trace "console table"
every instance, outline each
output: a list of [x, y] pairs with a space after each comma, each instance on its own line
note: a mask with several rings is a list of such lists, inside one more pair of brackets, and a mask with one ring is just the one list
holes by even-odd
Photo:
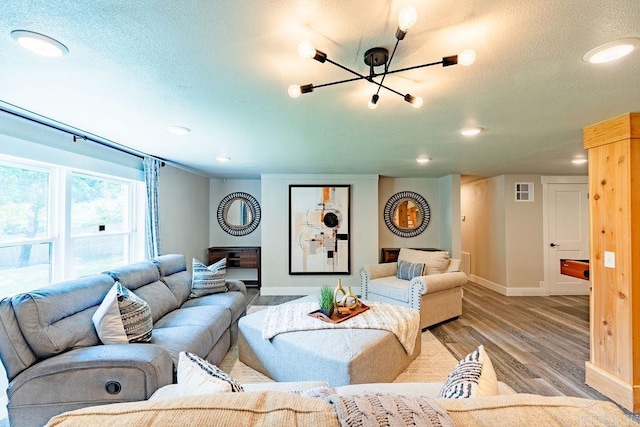
[[227, 258], [227, 278], [242, 280], [248, 286], [254, 285], [260, 288], [261, 284], [261, 258], [260, 247], [210, 247], [208, 250], [208, 263], [210, 265], [224, 258]]
[[[401, 248], [381, 248], [381, 258], [380, 262], [385, 263], [396, 262]], [[438, 251], [441, 249], [433, 248], [410, 248], [410, 249], [426, 251]]]

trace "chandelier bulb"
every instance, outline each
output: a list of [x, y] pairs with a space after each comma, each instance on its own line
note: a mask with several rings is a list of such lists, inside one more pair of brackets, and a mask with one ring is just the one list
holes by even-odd
[[290, 97], [295, 98], [299, 97], [301, 94], [301, 89], [299, 85], [291, 84], [288, 89], [288, 93]]
[[416, 23], [417, 19], [417, 12], [415, 8], [411, 7], [406, 7], [402, 9], [398, 17], [398, 26], [401, 31], [405, 32], [409, 29]]
[[316, 50], [312, 44], [308, 41], [303, 41], [299, 43], [298, 48], [298, 53], [300, 57], [305, 58], [309, 58], [309, 59], [313, 58], [316, 54]]
[[370, 100], [368, 104], [368, 108], [372, 110], [376, 109], [377, 107], [377, 103], [380, 95], [374, 94]]
[[470, 49], [467, 49], [459, 54], [458, 57], [458, 62], [460, 65], [467, 66], [471, 65], [475, 62], [476, 56], [476, 52]]
[[423, 98], [418, 96], [413, 96], [409, 94], [404, 95], [404, 100], [409, 103], [415, 108], [420, 108], [423, 104]]

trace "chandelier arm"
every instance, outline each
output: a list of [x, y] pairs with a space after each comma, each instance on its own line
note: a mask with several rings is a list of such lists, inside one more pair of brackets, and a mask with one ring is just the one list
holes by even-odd
[[390, 65], [395, 54], [397, 48], [400, 41], [400, 39], [397, 39], [393, 50], [391, 55], [388, 60], [385, 64], [385, 68], [381, 81], [378, 86], [378, 88], [376, 94], [378, 95], [388, 72], [388, 69]]
[[[405, 71], [421, 68], [437, 65], [443, 64], [444, 66], [444, 61], [441, 60], [441, 61], [423, 64], [394, 70], [385, 72], [385, 74], [392, 74], [400, 72]], [[376, 77], [382, 74], [377, 74], [379, 75], [373, 76]]]
[[328, 58], [327, 57], [326, 61], [338, 67], [355, 75], [359, 76], [359, 79], [368, 79], [368, 76], [363, 75], [340, 64]]
[[314, 89], [324, 87], [340, 84], [345, 83], [356, 81], [364, 79], [367, 79], [367, 77], [356, 77], [354, 78], [331, 82], [318, 85], [313, 85]]

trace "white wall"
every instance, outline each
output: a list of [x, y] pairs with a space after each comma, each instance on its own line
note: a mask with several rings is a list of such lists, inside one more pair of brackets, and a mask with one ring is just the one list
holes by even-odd
[[[509, 287], [528, 288], [540, 289], [540, 282], [544, 280], [544, 257], [543, 244], [544, 240], [543, 227], [543, 195], [541, 179], [541, 175], [506, 175], [505, 180], [505, 208], [506, 266], [506, 282]], [[534, 200], [530, 202], [515, 201], [515, 183], [534, 182]]]
[[160, 169], [159, 191], [161, 250], [161, 254], [179, 253], [184, 254], [187, 259], [187, 264], [190, 269], [192, 258], [196, 258], [204, 262], [208, 259], [206, 257], [209, 238], [209, 179], [168, 165]]
[[461, 218], [460, 175], [455, 174], [443, 177], [439, 179], [439, 188], [440, 192], [439, 211], [442, 221], [440, 225], [441, 231], [441, 243], [440, 248], [449, 251], [451, 258], [460, 259], [461, 251]]
[[[435, 178], [395, 178], [381, 177], [379, 181], [378, 198], [378, 221], [377, 226], [380, 238], [379, 243], [379, 248], [394, 248], [407, 247], [418, 248], [425, 247], [442, 248], [442, 242], [441, 238], [444, 221], [440, 211], [442, 199], [448, 200], [447, 194], [441, 197], [439, 180]], [[383, 214], [385, 205], [390, 197], [401, 191], [412, 191], [419, 194], [425, 198], [430, 207], [431, 217], [428, 225], [425, 231], [419, 235], [411, 238], [398, 237], [390, 231], [384, 222]]]
[[[359, 293], [359, 269], [362, 265], [378, 263], [378, 175], [271, 175], [267, 174], [261, 177], [262, 212], [263, 218], [261, 229], [262, 263], [262, 282], [261, 295], [306, 295], [314, 293], [324, 284], [336, 287], [338, 277], [342, 280], [343, 286], [351, 286], [354, 292]], [[291, 184], [306, 185], [317, 185], [321, 184], [334, 185], [351, 185], [350, 233], [350, 248], [351, 262], [349, 275], [289, 275], [289, 188]]]
[[261, 197], [261, 180], [223, 179], [210, 179], [210, 225], [209, 247], [214, 246], [261, 246], [261, 233], [262, 219], [256, 230], [245, 236], [234, 236], [227, 233], [221, 228], [217, 220], [217, 210], [221, 200], [229, 194], [235, 192], [242, 192], [247, 193], [256, 198], [261, 208], [261, 213], [263, 213]]
[[[379, 181], [378, 202], [379, 215], [378, 222], [378, 230], [380, 238], [379, 248], [419, 247], [431, 247], [449, 251], [452, 257], [459, 258], [461, 249], [460, 200], [460, 175], [455, 174], [439, 178], [397, 178], [381, 177]], [[400, 191], [412, 191], [424, 197], [429, 205], [431, 213], [430, 221], [425, 231], [419, 235], [411, 238], [405, 238], [397, 236], [390, 231], [384, 222], [383, 214], [385, 205], [390, 197]]]
[[480, 284], [485, 284], [484, 282], [494, 283], [499, 286], [506, 286], [506, 276], [505, 255], [506, 251], [505, 230], [504, 185], [504, 176], [475, 181], [463, 185], [461, 191], [461, 213], [465, 216], [465, 220], [462, 224], [462, 250], [471, 254], [471, 275], [479, 279]]
[[[532, 295], [543, 294], [539, 282], [544, 280], [544, 273], [542, 188], [540, 175], [503, 175], [463, 184], [461, 188], [461, 213], [466, 217], [462, 224], [462, 250], [471, 254], [471, 280], [505, 295]], [[515, 201], [515, 182], [534, 182], [534, 201], [530, 202]]]

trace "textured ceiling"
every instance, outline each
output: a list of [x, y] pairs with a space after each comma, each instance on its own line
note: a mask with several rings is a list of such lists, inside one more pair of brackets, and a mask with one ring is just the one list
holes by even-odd
[[[143, 152], [177, 163], [212, 177], [254, 178], [263, 173], [361, 173], [400, 177], [437, 177], [452, 173], [479, 176], [519, 173], [552, 174], [586, 174], [587, 167], [572, 165], [571, 158], [587, 155], [582, 148], [582, 127], [631, 111], [640, 111], [640, 51], [617, 62], [598, 66], [582, 62], [583, 54], [599, 44], [623, 37], [640, 37], [640, 0], [328, 0], [324, 1], [264, 0], [242, 1], [4, 0], [0, 7], [0, 100]], [[352, 76], [328, 63], [299, 59], [296, 50], [300, 40], [308, 40], [334, 60], [365, 74], [367, 69], [362, 60], [364, 51], [375, 46], [393, 48], [398, 11], [411, 4], [418, 10], [418, 21], [398, 47], [391, 69], [438, 61], [470, 47], [478, 56], [473, 66], [430, 67], [388, 76], [384, 83], [397, 90], [424, 97], [425, 104], [416, 110], [396, 95], [382, 90], [377, 111], [366, 107], [371, 94], [371, 84], [364, 81], [322, 88], [293, 100], [286, 94], [289, 84], [323, 83]], [[71, 53], [59, 59], [40, 58], [20, 48], [9, 35], [16, 28], [44, 33], [66, 44]], [[472, 140], [456, 132], [464, 126], [482, 126], [487, 131]], [[166, 132], [170, 124], [191, 127], [189, 135], [177, 136]], [[415, 160], [419, 156], [431, 157], [432, 162], [420, 166]], [[223, 164], [214, 160], [217, 155], [231, 156], [231, 161]]]

